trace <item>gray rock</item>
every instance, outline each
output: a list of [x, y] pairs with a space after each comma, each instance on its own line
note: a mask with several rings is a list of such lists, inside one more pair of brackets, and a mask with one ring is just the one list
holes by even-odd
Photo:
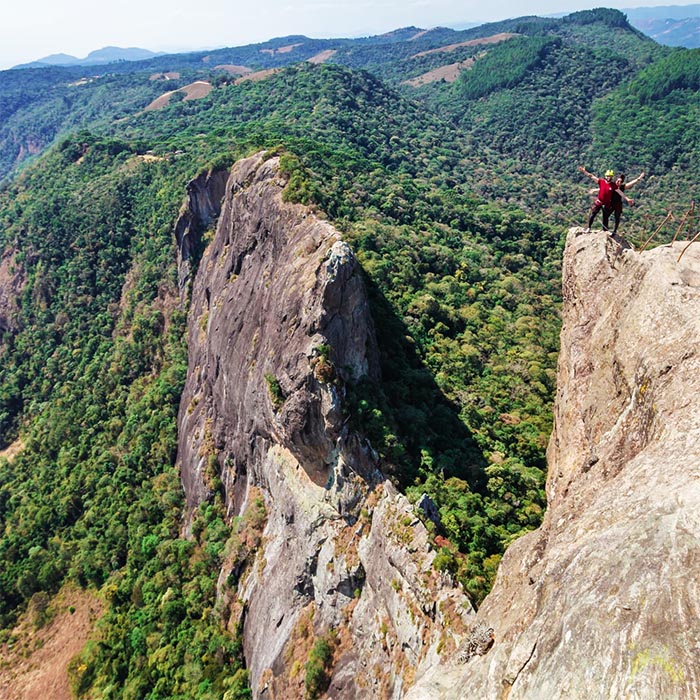
[[[473, 613], [470, 604], [453, 583], [433, 570], [428, 534], [406, 499], [384, 480], [370, 445], [348, 430], [343, 407], [346, 386], [362, 379], [379, 381], [378, 353], [362, 275], [353, 253], [334, 228], [303, 206], [284, 203], [278, 159], [259, 154], [236, 164], [227, 181], [215, 234], [203, 256], [193, 283], [188, 325], [189, 369], [178, 418], [179, 434], [178, 456], [189, 516], [220, 487], [229, 518], [245, 513], [253, 488], [264, 496], [267, 519], [259, 548], [243, 564], [226, 559], [219, 581], [220, 598], [229, 606], [233, 622], [243, 619], [244, 651], [255, 698], [304, 698], [304, 665], [314, 641], [334, 629], [337, 645], [328, 698], [400, 698], [420, 667], [436, 661], [438, 648], [457, 647]], [[236, 591], [226, 590], [230, 571], [238, 582]], [[203, 202], [215, 198], [200, 192]]]
[[220, 214], [222, 199], [224, 195], [228, 172], [224, 170], [214, 170], [202, 174], [190, 182], [187, 187], [187, 198], [180, 212], [175, 227], [175, 236], [178, 254], [178, 284], [183, 301], [187, 292], [191, 278], [193, 259], [200, 250], [202, 242], [202, 236], [206, 229], [214, 223]]
[[[17, 252], [9, 247], [2, 254], [0, 258], [0, 333], [8, 332], [13, 333], [18, 330], [19, 300], [26, 285], [27, 275], [23, 265], [17, 261]], [[36, 294], [41, 295], [41, 290], [37, 289]]]

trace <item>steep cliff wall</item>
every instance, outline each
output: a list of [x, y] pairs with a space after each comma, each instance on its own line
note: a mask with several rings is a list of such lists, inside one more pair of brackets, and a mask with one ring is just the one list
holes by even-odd
[[439, 651], [457, 647], [474, 616], [466, 598], [433, 568], [427, 532], [404, 497], [396, 493], [377, 468], [371, 448], [349, 430], [344, 410], [345, 389], [360, 379], [379, 379], [376, 344], [361, 272], [352, 253], [335, 230], [304, 207], [283, 203], [278, 159], [259, 155], [237, 163], [228, 178], [216, 232], [197, 269], [189, 315], [189, 368], [179, 416], [179, 461], [190, 515], [219, 490], [223, 495], [229, 517], [241, 516], [239, 538], [229, 547], [219, 581], [221, 599], [231, 608], [231, 625], [242, 618], [245, 654], [255, 698], [302, 699], [305, 695], [305, 665], [314, 644], [324, 639], [332, 650], [328, 698], [401, 698], [419, 671], [437, 660]]
[[678, 262], [684, 243], [639, 253], [621, 249], [603, 233], [586, 234], [573, 228], [567, 238], [563, 275], [564, 304], [554, 430], [549, 447], [548, 510], [542, 527], [515, 543], [504, 556], [494, 589], [479, 610], [478, 620], [494, 628], [495, 644], [489, 653], [461, 665], [456, 659], [425, 674], [407, 696], [412, 700], [472, 698], [502, 700], [621, 698], [684, 700], [700, 697], [700, 266], [700, 245], [693, 245]]

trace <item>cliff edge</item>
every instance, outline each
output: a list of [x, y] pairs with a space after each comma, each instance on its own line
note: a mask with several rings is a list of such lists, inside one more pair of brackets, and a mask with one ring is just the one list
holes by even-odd
[[412, 700], [475, 698], [498, 700], [621, 698], [683, 700], [700, 697], [700, 302], [700, 245], [692, 245], [678, 261], [686, 242], [639, 253], [621, 248], [603, 232], [586, 233], [576, 228], [568, 231], [563, 268], [563, 316], [554, 427], [548, 450], [548, 508], [542, 527], [511, 545], [502, 561], [494, 588], [478, 612], [478, 619], [494, 628], [495, 644], [488, 654], [461, 664], [456, 660], [430, 670], [406, 696]]
[[[379, 381], [377, 346], [362, 275], [352, 251], [330, 224], [317, 218], [309, 208], [283, 202], [284, 179], [277, 158], [259, 154], [235, 164], [224, 186], [217, 227], [194, 276], [188, 326], [189, 367], [178, 419], [179, 437], [178, 457], [189, 515], [187, 527], [195, 536], [196, 512], [220, 497], [235, 531], [223, 555], [218, 595], [231, 629], [241, 628], [254, 698], [293, 700], [313, 696], [348, 700], [401, 698], [422, 670], [437, 662], [439, 651], [457, 648], [473, 621], [473, 611], [466, 596], [445, 576], [435, 571], [428, 533], [405, 498], [384, 479], [371, 447], [350, 429], [345, 394], [360, 380]], [[218, 191], [221, 179], [204, 177], [191, 185], [188, 202], [208, 201], [207, 211], [216, 212], [215, 198], [207, 189], [207, 181]], [[202, 217], [186, 208], [180, 229], [196, 237]], [[190, 239], [180, 258], [185, 260], [200, 243]]]

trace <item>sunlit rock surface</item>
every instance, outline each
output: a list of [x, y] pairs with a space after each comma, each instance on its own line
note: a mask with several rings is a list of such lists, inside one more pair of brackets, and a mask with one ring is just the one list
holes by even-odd
[[482, 700], [608, 699], [685, 700], [700, 697], [700, 300], [700, 244], [688, 245], [680, 242], [640, 253], [623, 249], [605, 233], [570, 229], [567, 239], [563, 272], [564, 303], [554, 429], [549, 447], [548, 508], [542, 527], [513, 544], [503, 559], [494, 589], [479, 610], [478, 620], [494, 628], [493, 649], [462, 664], [453, 656], [427, 672], [406, 696], [411, 700], [478, 698]]

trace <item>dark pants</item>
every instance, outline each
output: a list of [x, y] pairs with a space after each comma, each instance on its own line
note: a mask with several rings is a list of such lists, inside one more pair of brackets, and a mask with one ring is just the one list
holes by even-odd
[[602, 215], [603, 229], [607, 231], [609, 228], [609, 219], [610, 215], [613, 211], [613, 208], [609, 206], [604, 206], [600, 201], [596, 200], [591, 209], [588, 222], [588, 229], [592, 228], [593, 222], [599, 211], [602, 209], [603, 213]]
[[623, 205], [621, 200], [619, 203], [614, 203], [613, 207], [614, 215], [614, 228], [613, 232], [616, 233], [618, 229], [620, 223], [622, 212]]

